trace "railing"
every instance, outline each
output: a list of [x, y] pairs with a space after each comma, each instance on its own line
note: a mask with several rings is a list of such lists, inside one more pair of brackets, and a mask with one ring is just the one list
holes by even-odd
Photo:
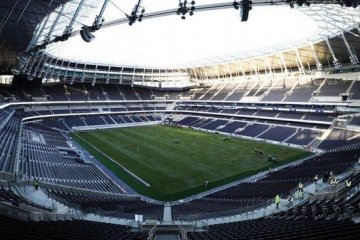
[[186, 230], [184, 229], [179, 225], [172, 224], [174, 225], [154, 225], [154, 226], [149, 232], [147, 240], [154, 240], [154, 238], [158, 231], [159, 232], [176, 232], [181, 235], [181, 240], [188, 240]]
[[178, 229], [179, 227], [179, 231], [181, 235], [181, 239], [184, 240], [188, 240], [187, 235], [187, 233], [185, 229], [183, 229], [179, 224]]
[[206, 213], [187, 215], [175, 215], [174, 218], [175, 221], [184, 221], [203, 220], [207, 220], [217, 218], [222, 218], [237, 215], [249, 213], [253, 212], [255, 210], [265, 207], [269, 205], [273, 202], [273, 201], [272, 197], [271, 199], [267, 199], [262, 201], [262, 202], [254, 204], [246, 204], [245, 206], [241, 206], [238, 208], [232, 210], [222, 211], [210, 213]]
[[[263, 171], [261, 172], [256, 174], [233, 182], [216, 188], [214, 188], [205, 192], [200, 193], [184, 199], [182, 199], [182, 203], [187, 202], [204, 197], [211, 194], [221, 191], [240, 184], [240, 183], [249, 182], [253, 182], [259, 180], [264, 177], [270, 172], [268, 171]], [[278, 171], [282, 169], [290, 166], [294, 166], [298, 165], [307, 160], [312, 158], [314, 156], [310, 156], [287, 164], [282, 165], [272, 169], [272, 172]], [[180, 204], [180, 202], [176, 202], [172, 204], [175, 205]]]
[[18, 140], [16, 150], [15, 160], [14, 171], [18, 176], [18, 178], [20, 174], [21, 175], [19, 171], [20, 171], [20, 158], [21, 146], [21, 142], [22, 136], [23, 124], [21, 120], [20, 124], [20, 128], [18, 133]]
[[18, 187], [20, 187], [22, 186], [15, 182], [8, 182], [8, 186], [11, 191], [16, 195], [25, 200], [29, 203], [27, 204], [26, 202], [25, 205], [29, 205], [29, 206], [44, 210], [49, 211], [54, 211], [54, 207], [52, 206], [50, 207], [45, 205], [45, 204], [38, 202], [34, 202], [30, 200], [20, 191], [19, 191]]
[[154, 226], [149, 232], [147, 240], [153, 240], [154, 238], [155, 233], [156, 231], [157, 225], [154, 225]]

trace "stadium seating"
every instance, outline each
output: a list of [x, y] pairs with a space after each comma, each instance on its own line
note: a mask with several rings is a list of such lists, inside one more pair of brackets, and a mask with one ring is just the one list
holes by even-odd
[[[16, 149], [18, 145], [18, 141], [20, 132], [20, 126], [21, 118], [16, 114], [9, 118], [4, 117], [4, 120], [0, 124], [0, 171], [9, 172], [13, 172], [15, 167], [15, 155]], [[7, 114], [13, 114], [12, 112]]]
[[69, 189], [61, 188], [63, 189], [57, 189], [47, 188], [46, 190], [48, 195], [53, 198], [65, 204], [69, 203], [78, 205], [83, 212], [92, 213], [97, 213], [106, 216], [113, 216], [122, 218], [133, 219], [135, 214], [139, 214], [143, 215], [144, 219], [156, 219], [161, 220], [163, 211], [163, 205], [155, 204], [142, 201], [139, 197], [119, 195], [107, 194], [100, 194], [92, 193], [88, 191], [79, 191], [75, 192]]
[[285, 168], [278, 171], [268, 173], [268, 174], [255, 182], [245, 182], [229, 188], [213, 193], [202, 198], [191, 201], [187, 203], [173, 206], [174, 219], [198, 219], [231, 215], [249, 211], [271, 203], [273, 198], [278, 194], [286, 198], [292, 190], [296, 188], [299, 182], [311, 182], [315, 175], [321, 176], [327, 172], [332, 172], [336, 174], [340, 173], [350, 168], [358, 160], [357, 155], [357, 150], [348, 150], [346, 151], [339, 151], [335, 153], [327, 153], [321, 156], [314, 157], [305, 161], [298, 165]]
[[41, 181], [80, 188], [93, 189], [93, 190], [118, 193], [123, 193], [123, 191], [116, 185], [93, 164], [84, 162], [76, 152], [66, 143], [67, 139], [59, 132], [46, 128], [41, 128], [41, 126], [35, 125], [35, 127], [31, 127], [25, 126], [23, 130], [22, 141], [22, 150], [20, 156], [20, 169], [23, 174], [23, 178], [37, 178]]
[[37, 240], [60, 239], [79, 239], [88, 240], [103, 239], [116, 240], [120, 239], [135, 240], [146, 240], [148, 235], [146, 232], [134, 232], [128, 227], [114, 224], [110, 224], [88, 221], [79, 220], [67, 221], [60, 221], [50, 222], [46, 221], [38, 222], [25, 222], [5, 217], [0, 215], [1, 230], [0, 235], [6, 239], [21, 240], [26, 239]]
[[348, 220], [346, 221], [339, 221], [331, 220], [327, 221], [321, 220], [313, 221], [315, 220], [306, 220], [270, 219], [260, 219], [256, 220], [209, 226], [209, 230], [205, 232], [188, 232], [188, 239], [196, 240], [207, 239], [285, 239], [357, 239], [360, 235], [358, 228], [358, 225]]
[[[343, 81], [339, 79], [315, 79], [307, 82], [301, 83], [291, 79], [281, 79], [273, 82], [266, 81], [262, 82], [249, 81], [245, 81], [238, 84], [234, 83], [222, 83], [216, 84], [210, 88], [199, 88], [192, 95], [187, 91], [164, 91], [127, 85], [98, 84], [94, 86], [87, 83], [80, 83], [46, 86], [42, 86], [40, 90], [29, 89], [26, 94], [20, 91], [15, 94], [21, 99], [30, 98], [46, 97], [50, 100], [59, 101], [83, 101], [92, 100], [96, 101], [107, 100], [150, 100], [156, 97], [174, 100], [181, 96], [192, 96], [192, 99], [197, 100], [226, 101], [239, 101], [243, 98], [250, 97], [258, 97], [261, 102], [307, 102], [311, 100], [313, 96], [328, 96], [326, 97], [338, 96], [342, 93], [349, 91], [351, 99], [358, 99], [357, 91], [359, 83], [357, 82], [349, 89], [352, 81]], [[5, 94], [9, 96], [14, 95], [10, 93]]]
[[[70, 142], [67, 133], [75, 127], [92, 127], [119, 124], [134, 124], [160, 121], [159, 115], [150, 112], [165, 109], [165, 105], [155, 103], [111, 103], [111, 100], [150, 100], [155, 98], [176, 99], [180, 96], [191, 96], [195, 100], [210, 101], [210, 104], [179, 103], [175, 105], [175, 124], [210, 131], [297, 145], [305, 148], [309, 146], [328, 151], [321, 155], [313, 157], [301, 163], [275, 171], [268, 172], [260, 178], [242, 182], [190, 201], [172, 203], [172, 216], [174, 220], [189, 221], [230, 216], [255, 210], [270, 205], [277, 194], [284, 198], [296, 189], [299, 182], [307, 183], [312, 181], [315, 175], [323, 176], [327, 172], [340, 173], [347, 171], [358, 161], [358, 150], [360, 146], [357, 133], [354, 129], [338, 126], [333, 127], [336, 117], [331, 111], [334, 107], [324, 106], [292, 106], [290, 102], [309, 101], [314, 97], [335, 97], [349, 90], [351, 99], [357, 99], [357, 92], [351, 92], [359, 86], [356, 81], [350, 89], [351, 81], [316, 79], [304, 84], [290, 83], [284, 80], [277, 83], [260, 84], [252, 82], [216, 84], [209, 88], [200, 88], [194, 91], [163, 91], [135, 86], [98, 84], [94, 86], [82, 83], [48, 86], [42, 86], [40, 91], [29, 90], [20, 94], [12, 90], [6, 90], [6, 94], [22, 100], [36, 100], [36, 97], [45, 97], [49, 100], [74, 101], [105, 101], [98, 104], [83, 103], [67, 105], [45, 106], [26, 106], [24, 111], [8, 109], [0, 111], [0, 171], [14, 173], [17, 148], [20, 141], [19, 168], [22, 180], [38, 178], [43, 185], [41, 189], [50, 198], [66, 206], [70, 206], [84, 213], [133, 220], [135, 214], [144, 215], [144, 220], [156, 219], [161, 221], [164, 205], [158, 202], [144, 201], [139, 196], [127, 195], [121, 186], [98, 168], [94, 162], [84, 158]], [[342, 217], [351, 208], [354, 214], [360, 214], [359, 206], [359, 193], [355, 191], [350, 197], [330, 200], [314, 201], [306, 201], [300, 205], [267, 218], [232, 223], [211, 225], [202, 232], [187, 232], [188, 239], [271, 239], [278, 238], [297, 239], [317, 237], [339, 239], [358, 237], [360, 233], [355, 223]], [[30, 239], [51, 239], [56, 237], [61, 239], [104, 239], [146, 239], [149, 234], [142, 232], [133, 232], [129, 227], [76, 220], [60, 222], [30, 222], [26, 223], [0, 216], [2, 226], [2, 233], [15, 239], [23, 239], [25, 235], [17, 232], [9, 233], [6, 228], [10, 223], [13, 229], [21, 228], [25, 233], [33, 229]], [[237, 101], [255, 96], [259, 102], [284, 102], [287, 110], [269, 107], [265, 104], [252, 106], [244, 104], [237, 108], [231, 108], [215, 101]], [[0, 200], [15, 206], [26, 205], [38, 209], [43, 208], [14, 193], [10, 188], [3, 186], [0, 190]], [[47, 118], [35, 123], [20, 124], [23, 117], [75, 113], [81, 116], [66, 116]], [[355, 126], [359, 125], [359, 117], [347, 118], [347, 124]], [[358, 174], [350, 177], [354, 184], [358, 185], [360, 181]], [[318, 138], [326, 131], [330, 132], [322, 142]], [[151, 111], [145, 114], [133, 114], [131, 111]], [[346, 234], [342, 234], [339, 229], [346, 229]], [[46, 226], [46, 232], [39, 226]], [[100, 113], [91, 116], [87, 113]]]

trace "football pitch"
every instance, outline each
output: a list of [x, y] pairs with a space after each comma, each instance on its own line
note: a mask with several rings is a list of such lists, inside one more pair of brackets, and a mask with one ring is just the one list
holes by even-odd
[[[152, 126], [110, 129], [85, 131], [72, 134], [73, 139], [88, 151], [127, 184], [139, 193], [163, 201], [177, 200], [225, 184], [273, 167], [311, 155], [307, 151], [261, 142], [236, 138], [227, 138], [222, 135], [185, 128], [179, 128], [158, 125]], [[268, 153], [276, 157], [279, 163], [271, 163], [267, 161]], [[122, 168], [127, 169], [143, 181], [138, 180]], [[262, 150], [263, 154], [256, 154], [255, 148]], [[209, 182], [206, 187], [205, 181]]]

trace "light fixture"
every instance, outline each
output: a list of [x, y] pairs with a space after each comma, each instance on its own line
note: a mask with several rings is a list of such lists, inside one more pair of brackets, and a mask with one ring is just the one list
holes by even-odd
[[94, 40], [95, 38], [95, 37], [92, 33], [91, 35], [91, 31], [90, 28], [89, 28], [85, 26], [80, 30], [80, 34], [83, 40], [88, 43]]
[[[189, 3], [188, 2], [187, 0], [179, 0], [179, 7], [177, 11], [177, 15], [178, 15], [182, 14], [181, 19], [185, 20], [186, 18], [185, 14], [189, 13], [190, 16], [193, 16], [196, 9], [195, 6], [196, 2], [194, 1], [192, 1]], [[190, 8], [188, 5], [189, 4], [192, 6]]]
[[130, 15], [125, 14], [129, 20], [129, 25], [131, 26], [137, 21], [142, 22], [144, 16], [145, 10], [146, 9], [139, 5], [141, 5], [142, 0], [139, 0], [138, 2], [133, 9]]
[[20, 74], [20, 70], [16, 68], [12, 68], [14, 69], [11, 69], [11, 72], [15, 75], [19, 75]]

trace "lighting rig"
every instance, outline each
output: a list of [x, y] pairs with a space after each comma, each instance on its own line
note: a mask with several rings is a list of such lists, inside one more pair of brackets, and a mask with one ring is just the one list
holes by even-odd
[[194, 16], [193, 15], [195, 11], [195, 1], [191, 1], [189, 4], [187, 0], [179, 0], [179, 7], [176, 13], [178, 14], [176, 15], [182, 15], [181, 18], [181, 19], [185, 20], [186, 18], [185, 14], [189, 13], [190, 16]]
[[[73, 32], [72, 27], [68, 26], [63, 34], [59, 36], [55, 36], [52, 40], [47, 39], [41, 43], [40, 43], [25, 51], [18, 59], [18, 67], [13, 69], [12, 70], [15, 75], [24, 72], [26, 69], [27, 64], [31, 57], [38, 52], [45, 49], [47, 45], [56, 42], [64, 41], [68, 40], [71, 36], [75, 36], [77, 32]], [[302, 7], [303, 6], [309, 6], [312, 4], [337, 4], [343, 7], [350, 7], [357, 8], [360, 4], [360, 0], [278, 0], [270, 0], [263, 3], [261, 5], [287, 4], [292, 8], [296, 6]], [[94, 23], [90, 26], [84, 25], [79, 32], [83, 40], [88, 43], [94, 40], [96, 38], [92, 33], [99, 30], [103, 25], [108, 27], [103, 16], [108, 3], [112, 0], [103, 0], [104, 2], [99, 14], [95, 18]], [[253, 4], [252, 0], [234, 0], [232, 6], [235, 10], [240, 10], [240, 18], [242, 22], [247, 21]], [[195, 11], [195, 0], [179, 0], [178, 8], [176, 14], [181, 16], [182, 19], [186, 19], [186, 14], [193, 15]], [[145, 9], [141, 5], [143, 0], [138, 0], [138, 2], [133, 9], [130, 15], [125, 13], [127, 19], [130, 26], [137, 21], [141, 22], [143, 20]], [[228, 2], [223, 4], [217, 4], [216, 7], [209, 5], [205, 5], [196, 7], [202, 11], [213, 10], [216, 8], [232, 7]], [[155, 16], [163, 16], [165, 11], [161, 11], [161, 13], [151, 13]], [[166, 14], [172, 14], [172, 10], [168, 10]], [[125, 22], [120, 19], [120, 23]]]
[[252, 1], [250, 0], [242, 0], [241, 3], [235, 0], [233, 3], [233, 7], [237, 10], [241, 9], [240, 10], [240, 17], [242, 22], [247, 21], [249, 16], [249, 11], [252, 10]]
[[96, 16], [94, 22], [92, 26], [83, 26], [81, 30], [80, 29], [80, 34], [83, 40], [88, 43], [94, 40], [95, 38], [95, 37], [92, 33], [100, 29], [105, 21], [104, 17], [103, 16], [107, 6], [110, 0], [105, 0], [99, 14]]
[[126, 14], [126, 15], [129, 20], [129, 25], [131, 26], [137, 21], [141, 22], [143, 19], [144, 14], [145, 12], [145, 8], [141, 7], [142, 0], [139, 0], [138, 2], [133, 9], [131, 13], [131, 15]]

